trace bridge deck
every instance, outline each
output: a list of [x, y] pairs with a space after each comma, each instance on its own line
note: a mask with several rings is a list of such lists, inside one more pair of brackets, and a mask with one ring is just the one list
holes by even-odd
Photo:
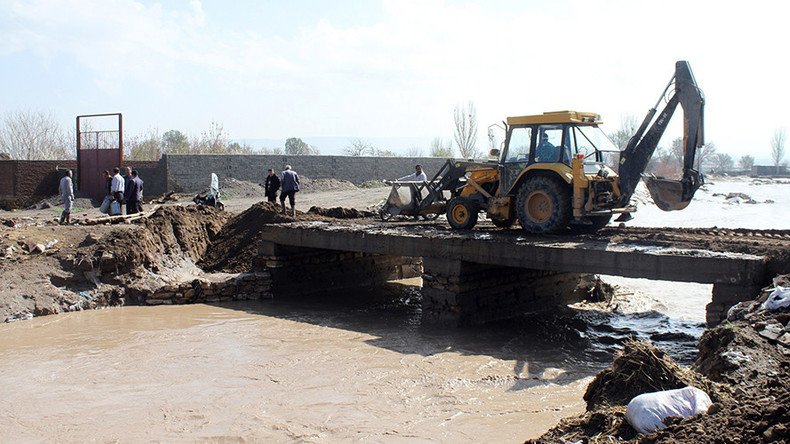
[[279, 244], [312, 248], [414, 257], [429, 257], [485, 264], [564, 272], [592, 273], [661, 280], [751, 286], [764, 282], [766, 270], [764, 256], [729, 252], [715, 252], [696, 248], [685, 249], [652, 244], [648, 241], [631, 242], [615, 241], [609, 238], [589, 236], [555, 236], [531, 237], [518, 230], [477, 230], [464, 232], [454, 231], [439, 226], [366, 224], [334, 222], [298, 222], [266, 226], [261, 233], [263, 239]]

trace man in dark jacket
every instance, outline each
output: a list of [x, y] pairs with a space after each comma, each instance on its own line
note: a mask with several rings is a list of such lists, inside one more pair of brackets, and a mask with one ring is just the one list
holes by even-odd
[[124, 178], [124, 189], [123, 200], [126, 205], [126, 214], [132, 214], [137, 211], [130, 211], [130, 207], [127, 203], [133, 198], [132, 195], [136, 192], [131, 188], [133, 188], [132, 179], [132, 169], [128, 166], [123, 169], [124, 173], [123, 180]]
[[265, 192], [268, 202], [276, 203], [277, 192], [280, 188], [280, 180], [278, 176], [274, 173], [272, 168], [268, 169], [268, 174], [264, 184]]
[[285, 199], [288, 198], [292, 212], [294, 217], [296, 217], [295, 202], [295, 193], [299, 191], [299, 178], [297, 173], [291, 169], [291, 165], [286, 165], [282, 175], [281, 181], [282, 191], [280, 196], [280, 200], [283, 214], [287, 214], [285, 204]]
[[131, 173], [131, 179], [129, 182], [129, 189], [125, 191], [127, 196], [126, 207], [126, 214], [134, 214], [142, 211], [142, 204], [141, 206], [143, 191], [143, 181], [138, 176], [138, 171], [134, 169]]

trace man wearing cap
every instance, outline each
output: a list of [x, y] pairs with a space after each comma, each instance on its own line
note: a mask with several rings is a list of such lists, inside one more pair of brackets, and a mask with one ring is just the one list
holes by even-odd
[[537, 162], [554, 162], [558, 160], [558, 155], [559, 151], [549, 140], [549, 136], [547, 133], [543, 132], [539, 143], [536, 149], [535, 157]]
[[[415, 182], [427, 182], [427, 176], [422, 169], [422, 165], [418, 164], [415, 167], [415, 173], [410, 175], [399, 178], [398, 181]], [[420, 190], [417, 188], [418, 184], [409, 184], [412, 199], [412, 203], [416, 209], [418, 202], [422, 200], [422, 196]]]

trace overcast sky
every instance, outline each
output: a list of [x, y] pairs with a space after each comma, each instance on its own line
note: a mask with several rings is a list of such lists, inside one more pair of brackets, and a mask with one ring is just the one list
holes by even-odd
[[234, 139], [328, 136], [374, 138], [451, 136], [454, 105], [471, 100], [478, 108], [481, 148], [486, 144], [485, 127], [508, 116], [571, 109], [601, 113], [608, 131], [615, 131], [624, 115], [644, 116], [672, 75], [675, 60], [688, 59], [706, 96], [706, 138], [737, 159], [746, 153], [768, 162], [771, 136], [776, 128], [790, 125], [790, 62], [785, 49], [790, 2], [745, 1], [457, 1], [423, 0], [242, 1], [0, 0], [0, 112], [27, 110], [51, 111], [64, 126], [71, 126], [79, 113], [123, 112], [126, 132], [177, 129], [194, 134], [219, 121]]

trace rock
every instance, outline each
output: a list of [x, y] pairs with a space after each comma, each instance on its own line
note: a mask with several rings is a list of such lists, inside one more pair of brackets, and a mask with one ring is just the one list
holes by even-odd
[[777, 340], [777, 342], [783, 346], [787, 348], [790, 348], [790, 332], [784, 332]]
[[758, 331], [759, 335], [770, 341], [777, 341], [779, 337], [783, 335], [783, 327], [779, 324], [772, 323], [767, 325]]
[[48, 202], [42, 202], [40, 206], [40, 209], [47, 209], [52, 208], [52, 205]]

